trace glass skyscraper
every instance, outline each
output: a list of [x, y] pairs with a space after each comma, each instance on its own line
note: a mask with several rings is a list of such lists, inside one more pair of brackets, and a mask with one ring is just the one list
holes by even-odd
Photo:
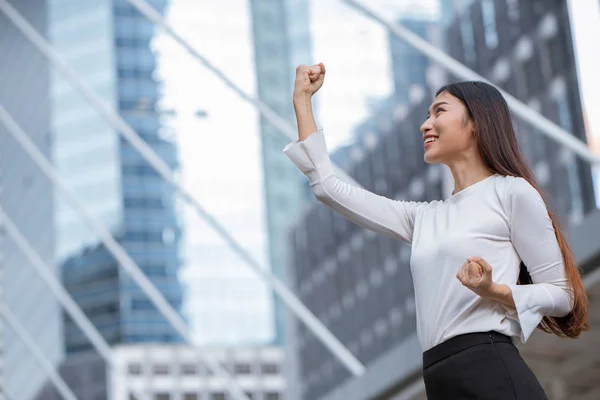
[[[396, 103], [401, 104], [405, 107], [409, 105], [411, 89], [416, 86], [426, 87], [428, 77], [426, 73], [431, 65], [431, 63], [427, 57], [409, 44], [389, 32], [390, 54], [394, 87], [394, 99]], [[402, 17], [398, 19], [398, 23], [420, 37], [427, 40], [430, 36], [434, 36], [441, 19], [441, 14], [438, 9], [426, 10], [414, 9], [416, 10], [405, 10], [398, 14]]]
[[[176, 217], [173, 190], [126, 141], [119, 136], [63, 78], [54, 73], [51, 80], [51, 113], [54, 162], [64, 178], [90, 211], [116, 238], [145, 273], [176, 309], [181, 308], [182, 290], [178, 280], [180, 227]], [[91, 3], [66, 0], [50, 0], [49, 5], [49, 35], [55, 49], [107, 104], [111, 104], [174, 171], [178, 165], [176, 147], [162, 128], [161, 117], [156, 108], [160, 88], [154, 77], [156, 59], [150, 45], [156, 28], [125, 0], [104, 0]], [[57, 255], [65, 285], [76, 301], [109, 343], [162, 342], [177, 342], [181, 339], [128, 275], [123, 271], [101, 243], [62, 199], [56, 198]], [[65, 317], [65, 345], [68, 354], [92, 348], [90, 342], [69, 318]], [[156, 9], [163, 10], [166, 0], [149, 1]]]
[[[292, 85], [297, 65], [310, 63], [311, 58], [310, 17], [310, 2], [306, 0], [251, 0], [257, 84], [260, 99], [282, 117], [294, 125], [292, 98]], [[289, 261], [288, 244], [286, 234], [293, 221], [293, 210], [299, 210], [308, 197], [307, 186], [303, 177], [282, 153], [282, 149], [290, 140], [281, 133], [265, 119], [261, 117], [261, 132], [266, 208], [269, 243], [269, 259], [272, 271], [278, 277], [286, 282], [289, 277], [285, 267]], [[275, 326], [276, 332], [275, 343], [281, 343], [283, 339], [283, 304], [276, 298], [275, 305]]]
[[[23, 129], [41, 152], [47, 156], [51, 155], [51, 140], [49, 126], [50, 110], [48, 98], [50, 75], [48, 62], [27, 40], [2, 12], [0, 13], [0, 104]], [[49, 266], [54, 273], [58, 273], [53, 258], [54, 250], [52, 185], [0, 122], [0, 205], [27, 241]], [[8, 306], [50, 362], [56, 366], [63, 356], [60, 306], [50, 291], [6, 232], [1, 232], [0, 237], [0, 294], [3, 303], [0, 308]], [[21, 340], [10, 327], [4, 324], [0, 339], [0, 355], [2, 367], [2, 380], [0, 384], [0, 397], [29, 400], [45, 381], [45, 375]], [[44, 37], [48, 33], [47, 1], [30, 0], [20, 1], [11, 0], [10, 4]]]

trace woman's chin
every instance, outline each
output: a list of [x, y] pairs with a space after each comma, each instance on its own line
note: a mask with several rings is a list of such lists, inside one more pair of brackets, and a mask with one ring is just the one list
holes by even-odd
[[424, 157], [424, 161], [429, 164], [439, 164], [440, 162], [434, 155], [429, 153], [430, 152], [425, 152]]

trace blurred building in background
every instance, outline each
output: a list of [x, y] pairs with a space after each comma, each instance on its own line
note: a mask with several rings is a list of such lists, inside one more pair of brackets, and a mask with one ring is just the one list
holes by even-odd
[[250, 399], [282, 400], [286, 387], [286, 380], [282, 373], [284, 357], [283, 350], [279, 347], [265, 347], [261, 346], [224, 349], [192, 349], [186, 346], [149, 345], [135, 348], [125, 346], [116, 348], [117, 357], [122, 368], [122, 375], [115, 377], [113, 388], [114, 400], [129, 400], [121, 394], [126, 393], [125, 386], [150, 394], [150, 398], [164, 400], [225, 400], [232, 397], [228, 394], [227, 385], [223, 377], [216, 376], [200, 361], [199, 351], [216, 360], [231, 374]]
[[[349, 380], [349, 372], [303, 327], [299, 325], [295, 331], [302, 399], [316, 399], [327, 395], [327, 399], [368, 398], [397, 392], [421, 370], [421, 354], [416, 335], [413, 292], [410, 273], [410, 245], [367, 231], [316, 203], [292, 233], [297, 291], [304, 302], [360, 360], [370, 368], [369, 378]], [[445, 1], [443, 15], [453, 14], [442, 32], [427, 31], [429, 40], [445, 48], [449, 54], [536, 109], [585, 141], [566, 1], [540, 2], [496, 2], [481, 0], [447, 10], [451, 3]], [[448, 194], [447, 173], [441, 166], [426, 164], [423, 160], [422, 140], [419, 131], [434, 93], [446, 81], [457, 81], [423, 59], [424, 70], [416, 69], [406, 76], [398, 75], [407, 72], [405, 57], [419, 63], [419, 55], [399, 45], [392, 53], [396, 88], [404, 89], [355, 131], [356, 143], [346, 149], [347, 172], [368, 190], [397, 200], [427, 201], [443, 198]], [[539, 181], [565, 222], [578, 222], [594, 205], [589, 165], [578, 161], [572, 153], [532, 130], [530, 126], [517, 119], [515, 123], [523, 150]], [[423, 25], [409, 24], [418, 31]]]
[[[101, 356], [94, 352], [80, 352], [70, 356], [57, 368], [57, 372], [64, 381], [79, 400], [109, 399], [116, 400], [107, 396], [111, 389], [111, 382], [108, 376], [110, 371]], [[62, 400], [63, 398], [51, 382], [49, 380], [36, 395], [35, 400]], [[122, 395], [128, 396], [127, 392]]]
[[[177, 274], [180, 265], [179, 250], [180, 229], [174, 207], [174, 191], [131, 146], [118, 135], [81, 97], [68, 82], [54, 73], [51, 86], [52, 126], [55, 164], [68, 184], [73, 188], [93, 215], [107, 227], [149, 278], [177, 310], [181, 308], [182, 290]], [[88, 3], [52, 0], [49, 12], [50, 39], [55, 49], [104, 100], [115, 107], [124, 118], [174, 171], [178, 165], [176, 146], [164, 133], [156, 104], [159, 98], [158, 86], [153, 76], [157, 61], [149, 44], [156, 28], [125, 0]], [[179, 342], [181, 338], [95, 236], [63, 201], [57, 199], [57, 225], [58, 254], [65, 286], [78, 304], [110, 344], [146, 342]], [[65, 350], [70, 354], [91, 349], [91, 344], [70, 318], [65, 317]], [[149, 2], [160, 11], [165, 5], [165, 0]]]
[[[3, 370], [3, 363], [4, 357], [3, 353], [4, 345], [3, 346], [4, 338], [4, 319], [0, 317], [0, 400], [4, 400], [5, 396], [4, 397]], [[0, 238], [0, 305], [3, 300], [3, 290], [2, 283], [3, 285], [2, 276], [4, 269], [4, 265], [2, 243], [4, 232], [2, 232]], [[0, 183], [2, 180], [2, 172], [1, 168], [2, 162], [0, 158]]]
[[[0, 400], [4, 400], [5, 398], [4, 394], [3, 369], [3, 358], [4, 360], [3, 352], [4, 330], [3, 332], [4, 325], [4, 321], [0, 321]], [[2, 261], [2, 256], [0, 253], [0, 281], [1, 279], [3, 270]], [[2, 287], [0, 284], [0, 300], [3, 296], [2, 291]]]
[[[426, 73], [432, 63], [429, 61], [428, 57], [404, 41], [397, 38], [389, 32], [390, 54], [393, 74], [392, 74], [394, 86], [394, 96], [390, 103], [400, 104], [407, 107], [410, 103], [410, 98], [411, 88], [417, 87], [425, 87], [427, 78]], [[435, 37], [436, 24], [439, 25], [440, 16], [427, 14], [421, 16], [402, 13], [402, 17], [397, 22], [422, 38], [430, 38], [433, 40], [440, 40]]]
[[[283, 400], [286, 384], [282, 366], [284, 358], [283, 350], [279, 347], [241, 347], [234, 349], [195, 349], [185, 345], [151, 344], [142, 345], [119, 345], [114, 348], [115, 362], [118, 367], [118, 372], [107, 379], [105, 362], [98, 356], [90, 353], [76, 355], [60, 368], [60, 374], [79, 400], [109, 399], [114, 400], [131, 400], [136, 393], [139, 400], [142, 393], [154, 400], [225, 400], [230, 398], [225, 380], [221, 377], [214, 375], [201, 361], [200, 351], [218, 361], [238, 382], [243, 390], [251, 399], [262, 400]], [[46, 385], [36, 400], [58, 400], [62, 399], [52, 385]]]
[[[292, 102], [293, 85], [296, 65], [310, 63], [312, 59], [310, 21], [311, 2], [307, 0], [250, 0], [258, 97], [280, 116], [295, 126]], [[289, 215], [291, 210], [299, 210], [306, 202], [308, 193], [306, 181], [280, 150], [291, 140], [261, 116], [261, 141], [265, 191], [265, 206], [268, 230], [269, 260], [272, 272], [284, 282], [288, 281], [289, 250], [286, 235], [293, 217]], [[279, 299], [275, 297], [275, 343], [281, 344], [284, 339], [284, 314], [283, 305]]]
[[[49, 101], [50, 69], [47, 60], [33, 47], [4, 14], [0, 12], [0, 88], [0, 104], [24, 130], [40, 151], [51, 157], [52, 143], [50, 121], [52, 108]], [[24, 237], [39, 254], [53, 271], [58, 274], [57, 264], [53, 261], [55, 248], [53, 215], [55, 208], [52, 185], [0, 122], [0, 206], [9, 216]], [[57, 365], [63, 356], [61, 309], [53, 295], [36, 273], [25, 256], [4, 231], [0, 239], [1, 266], [0, 287], [2, 306], [9, 306], [15, 316], [52, 364]], [[6, 397], [27, 400], [39, 389], [45, 379], [43, 372], [18, 336], [2, 321], [2, 335], [0, 339], [2, 374], [0, 392], [6, 391]], [[48, 1], [26, 0], [12, 3], [44, 37], [49, 33]]]
[[[450, 24], [446, 38], [448, 52], [455, 58], [480, 74], [585, 142], [586, 138], [570, 25], [568, 5], [564, 0], [518, 2], [473, 1], [469, 7], [457, 9], [457, 18]], [[522, 149], [539, 183], [550, 196], [552, 205], [561, 217], [563, 224], [580, 221], [585, 214], [595, 207], [595, 199], [589, 164], [576, 158], [572, 152], [546, 137], [519, 118], [515, 118], [515, 126]]]

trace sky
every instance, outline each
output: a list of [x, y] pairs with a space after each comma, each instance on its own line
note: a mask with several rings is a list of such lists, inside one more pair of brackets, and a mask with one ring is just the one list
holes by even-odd
[[[577, 68], [578, 72], [583, 109], [585, 117], [588, 142], [593, 151], [600, 157], [600, 76], [600, 59], [598, 55], [598, 38], [600, 38], [600, 2], [596, 0], [569, 0], [569, 5]], [[595, 167], [595, 183], [597, 205], [600, 209], [600, 164]]]
[[[155, 42], [159, 55], [159, 71], [164, 84], [164, 108], [174, 110], [177, 114], [172, 123], [179, 149], [181, 164], [180, 181], [220, 223], [264, 266], [267, 259], [258, 119], [256, 111], [225, 86], [198, 62], [191, 57], [169, 38], [163, 36]], [[199, 344], [227, 344], [245, 342], [264, 342], [273, 336], [271, 299], [265, 287], [228, 247], [220, 237], [188, 206], [181, 205], [181, 219], [184, 223], [184, 267], [181, 278], [188, 291], [185, 298], [184, 308]], [[243, 0], [224, 0], [217, 2], [206, 0], [173, 0], [169, 9], [168, 22], [204, 56], [209, 59], [246, 92], [255, 93], [255, 84], [248, 2]]]

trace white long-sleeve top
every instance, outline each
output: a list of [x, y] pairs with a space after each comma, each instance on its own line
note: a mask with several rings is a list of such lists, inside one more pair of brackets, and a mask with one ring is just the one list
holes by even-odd
[[[322, 130], [300, 142], [296, 141], [287, 145], [283, 151], [309, 179], [312, 190], [317, 199], [352, 221], [370, 230], [410, 243], [412, 247], [410, 265], [414, 286], [418, 337], [424, 351], [457, 335], [475, 332], [497, 331], [512, 337], [514, 342], [525, 342], [544, 316], [565, 316], [572, 310], [572, 303], [561, 253], [546, 207], [539, 193], [523, 178], [493, 175], [462, 190], [443, 201], [413, 202], [392, 200], [343, 182], [334, 175]], [[498, 302], [482, 298], [461, 284], [455, 275], [469, 256], [480, 256], [492, 266], [492, 281], [510, 286], [516, 309], [511, 309]], [[522, 260], [526, 266], [534, 283], [529, 285], [516, 285]]]

